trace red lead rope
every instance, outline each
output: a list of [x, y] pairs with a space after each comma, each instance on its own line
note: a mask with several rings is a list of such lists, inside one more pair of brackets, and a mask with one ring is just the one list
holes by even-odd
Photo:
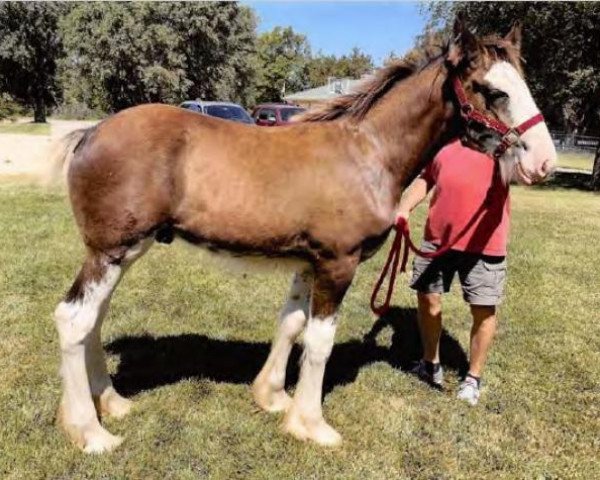
[[[375, 314], [380, 316], [385, 314], [389, 309], [401, 255], [402, 255], [402, 262], [400, 266], [401, 272], [405, 272], [408, 260], [409, 250], [412, 250], [415, 254], [425, 258], [436, 258], [448, 252], [458, 242], [483, 214], [486, 208], [486, 203], [484, 202], [454, 239], [433, 252], [426, 252], [418, 249], [411, 240], [409, 227], [407, 219], [403, 217], [398, 217], [394, 226], [396, 233], [391, 249], [383, 269], [371, 295], [370, 305], [372, 310]], [[380, 307], [376, 305], [377, 297], [384, 281], [388, 274], [391, 266], [390, 278], [388, 284], [388, 288], [384, 302]], [[402, 252], [402, 242], [404, 238], [404, 249]]]
[[[398, 217], [394, 226], [396, 233], [390, 252], [380, 276], [376, 283], [371, 297], [370, 304], [372, 311], [377, 315], [381, 316], [388, 312], [397, 274], [401, 254], [402, 256], [402, 262], [400, 268], [400, 272], [405, 272], [409, 253], [409, 249], [419, 256], [427, 258], [434, 258], [442, 255], [451, 249], [454, 242], [443, 247], [433, 252], [425, 252], [417, 248], [411, 240], [409, 226], [407, 220], [403, 217]], [[391, 270], [387, 293], [384, 302], [380, 307], [376, 305], [377, 297], [384, 281], [388, 274], [391, 265]], [[404, 238], [404, 249], [402, 253], [402, 242]]]

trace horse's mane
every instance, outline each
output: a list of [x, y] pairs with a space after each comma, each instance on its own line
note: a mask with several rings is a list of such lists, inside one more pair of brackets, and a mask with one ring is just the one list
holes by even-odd
[[[433, 63], [446, 55], [449, 48], [449, 41], [442, 42], [433, 35], [423, 40], [422, 45], [412, 50], [403, 58], [389, 63], [363, 82], [352, 92], [322, 103], [314, 108], [294, 117], [293, 122], [309, 122], [332, 121], [343, 117], [357, 121], [362, 119], [375, 104], [399, 82], [423, 70]], [[513, 64], [522, 74], [521, 59], [517, 50], [498, 35], [492, 34], [480, 38], [478, 42], [478, 49], [487, 51], [492, 61], [505, 60]]]
[[439, 45], [431, 42], [426, 45], [416, 48], [403, 58], [389, 63], [359, 85], [354, 91], [328, 101], [312, 109], [294, 117], [294, 122], [310, 122], [329, 121], [345, 117], [357, 120], [361, 120], [377, 102], [399, 82], [424, 69], [432, 63], [446, 54], [449, 45]]

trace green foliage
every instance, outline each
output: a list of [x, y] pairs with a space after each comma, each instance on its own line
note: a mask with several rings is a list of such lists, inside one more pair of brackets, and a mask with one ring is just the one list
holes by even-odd
[[340, 56], [319, 54], [312, 56], [309, 40], [303, 35], [297, 33], [290, 27], [275, 27], [272, 31], [263, 33], [258, 40], [258, 68], [260, 76], [258, 87], [258, 98], [259, 102], [281, 101], [284, 93], [296, 92], [304, 89], [325, 85], [330, 77], [342, 77], [359, 78], [373, 69], [373, 62], [371, 57], [355, 47], [348, 55]]
[[57, 103], [61, 99], [56, 77], [57, 61], [63, 51], [58, 26], [59, 17], [71, 7], [63, 3], [51, 2], [0, 2], [0, 91], [9, 93], [13, 98], [34, 109], [35, 122], [45, 122], [47, 108]]
[[260, 76], [258, 87], [258, 102], [281, 101], [283, 94], [302, 90], [309, 87], [308, 69], [311, 53], [309, 42], [305, 36], [294, 32], [291, 27], [275, 27], [272, 31], [261, 34], [258, 39], [258, 65]]
[[204, 3], [182, 2], [130, 3], [121, 2], [41, 3], [0, 3], [0, 90], [10, 93], [13, 98], [35, 108], [37, 120], [45, 118], [46, 107], [60, 104], [56, 114], [73, 118], [94, 118], [101, 112], [113, 112], [138, 104], [152, 102], [178, 103], [184, 99], [194, 98], [228, 100], [250, 106], [259, 101], [280, 101], [283, 92], [292, 92], [326, 84], [329, 77], [359, 78], [373, 68], [372, 58], [357, 48], [340, 57], [319, 54], [313, 57], [308, 39], [289, 28], [276, 27], [273, 31], [256, 36], [256, 18], [252, 9], [234, 2]]
[[23, 113], [23, 108], [7, 93], [0, 93], [0, 120], [14, 120]]
[[91, 108], [115, 111], [137, 104], [151, 102], [176, 103], [189, 97], [249, 102], [254, 71], [251, 57], [253, 52], [255, 21], [252, 12], [247, 8], [234, 3], [91, 3], [80, 3], [62, 22], [66, 47], [69, 52], [62, 69], [69, 102], [83, 102]]
[[551, 126], [581, 133], [589, 132], [598, 134], [600, 130], [600, 28], [600, 4], [595, 2], [539, 2], [532, 4], [525, 2], [458, 2], [454, 3], [432, 2], [426, 6], [430, 17], [430, 28], [438, 28], [446, 22], [446, 30], [457, 12], [462, 12], [466, 17], [468, 25], [480, 34], [506, 32], [514, 21], [521, 20], [524, 29], [522, 54], [526, 62], [525, 67], [532, 93]]
[[198, 4], [191, 2], [176, 4], [162, 4], [180, 39], [179, 49], [185, 59], [186, 76], [191, 83], [187, 94], [188, 98], [200, 98], [210, 100], [227, 100], [237, 102], [248, 106], [254, 103], [256, 91], [256, 51], [257, 47], [256, 28], [256, 17], [251, 9], [232, 2]]
[[[98, 120], [105, 117], [106, 113], [98, 107], [95, 109], [91, 108], [85, 103], [72, 98], [70, 101], [66, 101], [53, 110], [53, 118], [72, 120]], [[65, 92], [69, 94], [73, 92]]]
[[333, 77], [341, 78], [345, 77], [357, 79], [373, 70], [374, 66], [373, 61], [371, 56], [363, 52], [359, 48], [354, 47], [349, 55], [344, 55], [339, 58], [333, 55], [324, 55], [320, 54], [311, 59], [308, 66], [308, 79], [311, 87], [316, 87], [327, 84], [328, 78]]

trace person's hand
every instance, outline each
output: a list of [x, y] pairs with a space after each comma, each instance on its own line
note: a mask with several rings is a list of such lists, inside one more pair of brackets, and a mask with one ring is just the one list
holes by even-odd
[[410, 213], [409, 211], [401, 209], [397, 213], [397, 218], [400, 217], [401, 217], [407, 220], [408, 221]]

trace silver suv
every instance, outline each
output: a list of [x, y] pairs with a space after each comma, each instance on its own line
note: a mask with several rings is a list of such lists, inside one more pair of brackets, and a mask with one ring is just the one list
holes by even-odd
[[196, 112], [233, 121], [250, 124], [254, 124], [254, 121], [244, 108], [237, 104], [228, 102], [193, 100], [195, 101], [186, 101], [179, 105], [181, 107]]

